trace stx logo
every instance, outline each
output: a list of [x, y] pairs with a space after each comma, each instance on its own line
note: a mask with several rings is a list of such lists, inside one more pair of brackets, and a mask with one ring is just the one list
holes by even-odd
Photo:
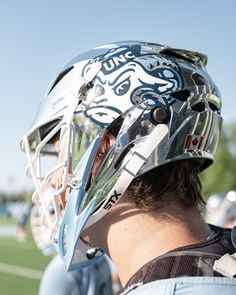
[[117, 193], [116, 190], [115, 190], [113, 195], [110, 197], [108, 201], [103, 208], [107, 210], [110, 210], [114, 204], [118, 201], [119, 197], [120, 195], [121, 197], [121, 193]]

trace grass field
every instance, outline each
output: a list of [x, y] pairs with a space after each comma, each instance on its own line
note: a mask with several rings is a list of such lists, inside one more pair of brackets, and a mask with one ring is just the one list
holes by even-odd
[[[51, 259], [53, 257], [44, 257], [41, 253], [36, 247], [32, 238], [29, 227], [27, 230], [27, 238], [25, 242], [21, 242], [16, 239], [16, 237], [4, 237], [0, 236], [0, 295], [37, 295], [40, 281], [43, 271]], [[0, 226], [10, 224], [12, 222], [3, 217], [0, 217]]]

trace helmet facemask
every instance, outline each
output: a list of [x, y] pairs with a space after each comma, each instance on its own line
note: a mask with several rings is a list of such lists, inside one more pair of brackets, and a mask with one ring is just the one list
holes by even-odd
[[[51, 229], [57, 225], [62, 214], [61, 210], [64, 208], [65, 200], [65, 193], [71, 184], [72, 158], [73, 137], [74, 129], [73, 125], [62, 123], [64, 122], [59, 122], [40, 142], [36, 143], [36, 137], [33, 139], [36, 134], [32, 134], [30, 138], [26, 138], [24, 141], [25, 148], [28, 159], [28, 164], [26, 168], [26, 173], [33, 179], [36, 189], [32, 197], [34, 203], [41, 203], [45, 211], [44, 211], [48, 224]], [[48, 212], [48, 198], [45, 199], [45, 192], [50, 188], [52, 196], [50, 199], [54, 212], [53, 223], [51, 215]], [[32, 144], [33, 141], [35, 146], [32, 150]], [[56, 201], [59, 197], [61, 202]]]

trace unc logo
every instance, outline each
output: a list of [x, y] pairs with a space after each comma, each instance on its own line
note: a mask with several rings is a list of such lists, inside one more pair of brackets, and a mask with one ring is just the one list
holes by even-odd
[[103, 68], [104, 66], [103, 72], [107, 74], [115, 69], [117, 69], [122, 66], [130, 59], [135, 58], [135, 56], [133, 52], [132, 51], [128, 51], [123, 54], [121, 54], [117, 56], [112, 57], [105, 62], [103, 64]]

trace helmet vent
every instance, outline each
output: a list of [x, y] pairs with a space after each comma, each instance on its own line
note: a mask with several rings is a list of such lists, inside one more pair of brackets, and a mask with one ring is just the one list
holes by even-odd
[[208, 102], [209, 104], [210, 109], [215, 112], [220, 113], [220, 111], [217, 106], [213, 103], [212, 102]]
[[191, 93], [189, 90], [185, 89], [184, 90], [176, 91], [170, 94], [171, 97], [176, 99], [180, 101], [186, 102], [188, 99]]
[[169, 48], [167, 49], [161, 50], [161, 54], [178, 59], [187, 61], [188, 62], [194, 64], [198, 63], [196, 64], [202, 63], [205, 67], [207, 63], [207, 56], [204, 54], [198, 52], [186, 50], [181, 49]]
[[[46, 124], [39, 129], [40, 137], [42, 141], [52, 130], [52, 129], [56, 127], [56, 125], [61, 121], [59, 120], [55, 120], [53, 121], [52, 121]], [[57, 133], [50, 139], [49, 143], [50, 141], [50, 143], [54, 141], [54, 138], [59, 134]]]
[[50, 93], [56, 85], [60, 82], [63, 77], [71, 71], [74, 67], [75, 66], [72, 66], [68, 68], [61, 72], [55, 80], [50, 89], [49, 90], [47, 95], [51, 94]]
[[172, 57], [179, 59], [181, 59], [191, 63], [195, 63], [194, 62], [191, 58], [189, 58], [186, 56], [180, 54], [174, 51], [167, 49], [162, 51], [161, 50], [161, 54], [162, 54]]
[[206, 107], [205, 103], [204, 102], [200, 102], [191, 107], [192, 110], [200, 113], [201, 112], [205, 111]]
[[207, 84], [207, 80], [202, 76], [197, 73], [193, 73], [195, 74], [192, 74], [192, 78], [196, 84], [197, 85], [205, 85]]

